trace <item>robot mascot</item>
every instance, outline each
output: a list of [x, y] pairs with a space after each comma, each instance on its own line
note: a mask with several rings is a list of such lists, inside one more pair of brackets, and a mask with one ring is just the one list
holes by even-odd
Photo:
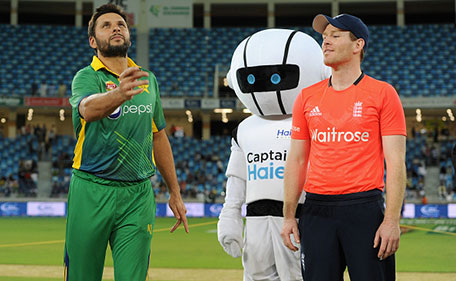
[[[302, 32], [282, 29], [269, 29], [258, 32], [243, 40], [235, 50], [227, 77], [228, 83], [241, 101], [253, 114], [241, 122], [233, 132], [231, 153], [226, 173], [227, 181], [225, 202], [218, 223], [218, 240], [226, 252], [233, 257], [239, 257], [243, 248], [244, 281], [261, 280], [278, 280], [287, 281], [302, 280], [299, 256], [299, 252], [292, 252], [284, 246], [280, 235], [283, 221], [283, 182], [285, 163], [290, 144], [293, 104], [300, 90], [329, 77], [330, 69], [324, 65], [322, 51], [319, 45], [314, 39]], [[244, 202], [247, 206], [245, 229], [244, 230], [241, 209]], [[299, 201], [302, 205], [305, 195]]]

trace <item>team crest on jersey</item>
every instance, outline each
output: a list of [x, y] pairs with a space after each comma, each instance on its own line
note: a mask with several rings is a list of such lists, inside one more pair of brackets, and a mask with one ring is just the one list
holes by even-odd
[[116, 110], [106, 117], [108, 117], [108, 119], [115, 120], [119, 118], [121, 116], [122, 110], [121, 106], [119, 106]]
[[362, 117], [362, 108], [363, 102], [359, 101], [358, 101], [354, 103], [353, 110], [353, 117]]
[[110, 81], [107, 81], [106, 84], [106, 90], [109, 91], [114, 89], [118, 87], [117, 86], [114, 82]]

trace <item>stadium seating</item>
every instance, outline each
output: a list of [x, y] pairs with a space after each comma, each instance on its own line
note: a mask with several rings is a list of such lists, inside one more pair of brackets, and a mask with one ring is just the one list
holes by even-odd
[[[390, 26], [370, 26], [371, 35], [370, 44], [362, 68], [370, 75], [388, 82], [395, 86], [400, 94], [406, 97], [422, 96], [427, 97], [456, 95], [456, 55], [456, 29], [451, 25], [418, 25], [402, 27]], [[57, 85], [63, 82], [67, 85], [67, 96], [71, 91], [71, 80], [77, 71], [90, 63], [93, 52], [88, 45], [86, 29], [66, 26], [0, 25], [0, 58], [4, 67], [0, 68], [0, 95], [7, 96], [17, 95], [22, 96], [30, 95], [31, 83], [39, 84], [44, 81], [49, 85]], [[156, 74], [163, 96], [177, 97], [182, 96], [213, 96], [213, 76], [215, 65], [229, 65], [232, 54], [235, 48], [245, 37], [261, 29], [257, 28], [214, 28], [210, 29], [193, 28], [189, 29], [151, 29], [149, 33], [150, 47], [150, 69]], [[135, 38], [136, 30], [132, 29], [132, 47], [129, 54], [134, 60], [136, 53]], [[308, 27], [299, 29], [314, 37], [320, 43], [321, 36]]]
[[[182, 184], [184, 182], [188, 190], [193, 189], [193, 194], [214, 190], [220, 195], [224, 192], [224, 187], [226, 179], [224, 175], [229, 157], [230, 153], [230, 137], [226, 136], [215, 136], [208, 140], [199, 140], [187, 137], [180, 138], [170, 137], [170, 142], [172, 146], [178, 180]], [[71, 164], [75, 143], [75, 138], [68, 136], [58, 136], [52, 148], [52, 160], [53, 164], [52, 173], [52, 184], [56, 190], [52, 196], [58, 196], [59, 191], [67, 191], [72, 170]], [[159, 185], [164, 181], [158, 172], [154, 182]]]
[[[208, 140], [200, 140], [189, 137], [169, 137], [173, 152], [178, 180], [186, 190], [186, 196], [194, 196], [198, 194], [206, 194], [213, 192], [218, 196], [223, 196], [225, 190], [226, 180], [225, 174], [230, 154], [231, 137], [227, 136], [214, 136]], [[0, 138], [0, 177], [7, 177], [12, 174], [15, 179], [19, 179], [19, 160], [31, 160], [38, 161], [38, 142], [35, 136], [31, 135], [17, 137], [16, 139]], [[72, 136], [57, 136], [52, 146], [52, 155], [51, 159], [53, 163], [52, 176], [53, 196], [57, 197], [61, 194], [67, 192], [72, 171], [71, 167], [75, 141]], [[407, 172], [410, 183], [409, 187], [419, 191], [419, 182], [424, 180], [418, 171], [421, 164], [428, 160], [426, 154], [430, 145], [428, 138], [424, 135], [417, 133], [416, 137], [407, 139], [406, 162]], [[438, 143], [440, 159], [437, 165], [451, 169], [452, 165], [450, 158], [451, 150], [456, 141], [446, 140]], [[158, 172], [153, 182], [156, 193], [162, 192], [160, 188], [163, 182], [162, 176]]]
[[[176, 164], [176, 171], [179, 182], [186, 182], [187, 189], [196, 188], [195, 193], [203, 193], [207, 191], [215, 190], [219, 196], [223, 193], [226, 179], [224, 174], [229, 160], [231, 142], [231, 138], [227, 136], [214, 136], [208, 140], [199, 140], [187, 137], [181, 138], [170, 137], [170, 142], [172, 146], [174, 159]], [[162, 181], [161, 175], [158, 175], [158, 182]]]
[[38, 160], [38, 142], [36, 138], [32, 135], [28, 135], [24, 136], [21, 136], [14, 139], [4, 138], [0, 137], [0, 177], [9, 177], [11, 174], [17, 181], [19, 172], [19, 165], [21, 160], [34, 160], [36, 163]]

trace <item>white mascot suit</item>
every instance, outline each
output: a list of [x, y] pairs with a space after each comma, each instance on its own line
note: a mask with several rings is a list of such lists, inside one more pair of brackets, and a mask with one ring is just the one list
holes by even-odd
[[[226, 173], [227, 181], [225, 202], [218, 223], [218, 240], [226, 252], [233, 257], [240, 257], [242, 248], [242, 260], [244, 268], [244, 281], [259, 280], [278, 280], [287, 281], [302, 280], [299, 256], [299, 252], [292, 252], [284, 246], [280, 235], [283, 221], [283, 182], [285, 163], [289, 149], [290, 141], [293, 103], [302, 89], [329, 77], [330, 69], [324, 65], [322, 51], [319, 45], [313, 38], [302, 32], [283, 29], [269, 29], [258, 32], [243, 40], [235, 50], [227, 77], [228, 83], [242, 103], [254, 114], [241, 122], [233, 133], [231, 153]], [[247, 206], [246, 224], [244, 229], [241, 208], [244, 202]], [[301, 206], [304, 201], [304, 193], [299, 202]]]

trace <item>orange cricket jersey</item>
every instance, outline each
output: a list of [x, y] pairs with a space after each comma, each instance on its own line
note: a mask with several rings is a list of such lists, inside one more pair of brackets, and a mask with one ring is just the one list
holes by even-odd
[[363, 74], [355, 83], [345, 90], [337, 91], [331, 88], [329, 78], [302, 90], [294, 103], [291, 139], [311, 140], [307, 179], [303, 189], [307, 192], [322, 194], [343, 194], [367, 191], [377, 188], [382, 190], [384, 186], [384, 157], [381, 137], [387, 135], [406, 135], [405, 117], [401, 102], [397, 93], [391, 85]]

